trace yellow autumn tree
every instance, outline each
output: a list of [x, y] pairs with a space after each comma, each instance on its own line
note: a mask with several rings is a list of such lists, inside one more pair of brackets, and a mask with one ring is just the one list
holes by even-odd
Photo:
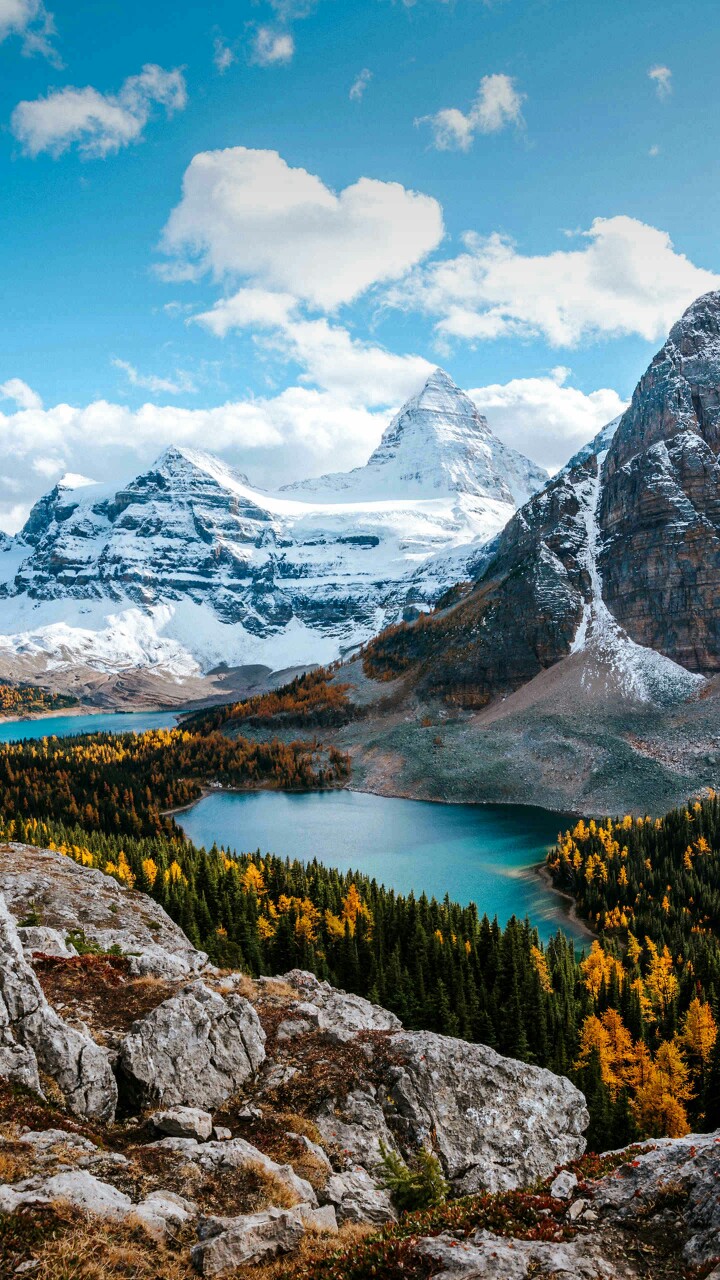
[[531, 954], [534, 966], [538, 974], [542, 990], [546, 993], [552, 994], [553, 988], [546, 957], [539, 947], [533, 945], [531, 948]]
[[603, 980], [608, 984], [613, 973], [617, 976], [618, 981], [622, 981], [624, 975], [622, 967], [616, 959], [604, 951], [600, 943], [594, 939], [589, 955], [580, 964], [586, 988], [595, 999], [599, 996]]
[[690, 1003], [681, 1026], [680, 1042], [691, 1059], [702, 1069], [708, 1065], [718, 1036], [718, 1029], [710, 1005], [700, 1001], [696, 996]]
[[660, 952], [654, 942], [647, 936], [645, 940], [649, 963], [649, 967], [645, 982], [646, 990], [653, 1004], [666, 1014], [677, 994], [678, 986], [678, 979], [674, 970], [673, 958], [666, 944]]
[[253, 892], [257, 898], [266, 893], [266, 888], [262, 871], [252, 860], [248, 864], [241, 878], [241, 883], [244, 890], [249, 893]]
[[575, 1068], [580, 1069], [586, 1066], [593, 1052], [597, 1052], [602, 1080], [608, 1087], [613, 1098], [617, 1096], [619, 1089], [628, 1082], [635, 1069], [636, 1051], [629, 1031], [625, 1026], [619, 1013], [613, 1009], [609, 1009], [599, 1018], [593, 1014], [586, 1018], [581, 1029], [580, 1048]]
[[631, 1102], [633, 1117], [642, 1136], [651, 1137], [679, 1137], [688, 1133], [690, 1129], [685, 1105], [693, 1096], [688, 1067], [676, 1042], [664, 1041], [660, 1046], [653, 1062], [644, 1057], [644, 1081], [638, 1084]]

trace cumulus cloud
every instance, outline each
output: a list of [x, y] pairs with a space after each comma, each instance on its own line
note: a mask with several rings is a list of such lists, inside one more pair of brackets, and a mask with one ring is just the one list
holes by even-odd
[[664, 65], [656, 65], [648, 70], [648, 76], [655, 85], [657, 96], [662, 100], [667, 99], [672, 93], [672, 72], [670, 68]]
[[352, 300], [378, 282], [398, 279], [437, 246], [443, 235], [442, 210], [436, 200], [395, 183], [362, 178], [337, 193], [304, 168], [291, 168], [277, 152], [238, 147], [196, 154], [184, 175], [182, 198], [164, 229], [161, 247], [173, 260], [161, 273], [172, 279], [198, 278], [205, 271], [217, 278], [244, 278], [254, 287], [286, 293], [327, 311]]
[[296, 307], [296, 299], [291, 294], [246, 286], [235, 293], [216, 302], [210, 310], [193, 317], [194, 321], [200, 323], [218, 337], [223, 337], [233, 329], [268, 328], [285, 326]]
[[251, 52], [251, 61], [260, 66], [267, 66], [287, 64], [292, 60], [295, 49], [293, 35], [289, 32], [276, 29], [269, 26], [262, 25], [257, 28], [252, 39]]
[[219, 74], [223, 75], [236, 60], [236, 55], [232, 48], [227, 44], [221, 36], [215, 36], [213, 43], [213, 62]]
[[567, 384], [572, 372], [560, 365], [545, 376], [512, 380], [505, 384], [493, 384], [469, 390], [469, 394], [487, 418], [492, 430], [506, 443], [526, 454], [553, 473], [564, 465], [573, 454], [596, 435], [603, 426], [624, 411], [626, 404], [612, 388], [602, 388], [587, 394]]
[[197, 388], [189, 374], [178, 369], [174, 378], [169, 378], [152, 375], [143, 375], [130, 363], [118, 358], [113, 358], [111, 362], [113, 366], [123, 372], [132, 386], [148, 390], [156, 394], [191, 394], [196, 392]]
[[288, 324], [269, 338], [265, 344], [304, 367], [299, 381], [318, 385], [348, 405], [369, 407], [399, 404], [415, 393], [435, 366], [420, 356], [398, 355], [379, 346], [353, 338], [346, 329], [322, 319], [301, 320]]
[[467, 114], [456, 108], [445, 108], [433, 114], [416, 119], [416, 125], [427, 123], [431, 127], [434, 147], [441, 150], [456, 149], [468, 151], [477, 133], [485, 134], [496, 133], [509, 125], [522, 126], [522, 106], [526, 95], [518, 91], [515, 80], [503, 73], [483, 76], [477, 94]]
[[13, 400], [20, 410], [42, 409], [42, 398], [25, 382], [19, 378], [11, 378], [0, 385], [0, 398]]
[[464, 238], [465, 252], [456, 257], [430, 264], [393, 289], [389, 300], [404, 308], [418, 308], [437, 317], [438, 334], [473, 341], [509, 335], [541, 336], [554, 346], [572, 346], [587, 338], [638, 334], [649, 341], [661, 338], [684, 309], [701, 293], [720, 287], [720, 276], [696, 265], [675, 250], [669, 234], [627, 216], [595, 219], [588, 231], [578, 233], [578, 246], [537, 256], [523, 254], [511, 240], [496, 233], [485, 238], [469, 232]]
[[350, 100], [355, 101], [361, 101], [368, 86], [373, 76], [372, 70], [364, 67], [358, 74], [352, 84], [349, 93]]
[[13, 34], [22, 38], [24, 54], [42, 54], [57, 64], [58, 60], [51, 43], [51, 38], [55, 32], [53, 17], [45, 8], [40, 0], [0, 0], [0, 42]]
[[[422, 357], [395, 354], [377, 345], [354, 338], [345, 327], [330, 324], [325, 318], [310, 320], [300, 314], [291, 295], [244, 289], [193, 319], [221, 338], [233, 329], [255, 330], [254, 337], [259, 347], [303, 366], [300, 382], [316, 384], [350, 404], [368, 407], [394, 404], [404, 401], [417, 390], [434, 366]], [[266, 336], [259, 335], [256, 330], [267, 330]]]
[[93, 87], [77, 88], [69, 86], [32, 101], [20, 101], [11, 117], [11, 131], [31, 157], [45, 151], [57, 157], [76, 143], [83, 158], [102, 158], [140, 139], [156, 105], [163, 106], [169, 116], [185, 107], [187, 100], [185, 81], [181, 69], [166, 71], [154, 64], [146, 64], [139, 75], [128, 77], [116, 95], [101, 93]]

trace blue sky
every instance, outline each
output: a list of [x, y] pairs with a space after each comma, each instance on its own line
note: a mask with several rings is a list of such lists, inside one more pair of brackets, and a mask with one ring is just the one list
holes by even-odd
[[133, 474], [170, 440], [218, 450], [264, 485], [361, 462], [375, 445], [389, 411], [420, 386], [426, 369], [439, 362], [478, 400], [498, 434], [552, 469], [621, 407], [670, 324], [695, 295], [720, 284], [718, 163], [716, 152], [718, 24], [715, 4], [607, 0], [603, 7], [566, 0], [415, 0], [281, 0], [199, 6], [50, 0], [51, 17], [36, 0], [0, 0], [0, 164], [2, 172], [0, 403], [0, 527], [16, 528], [30, 503], [67, 469], [107, 479]]

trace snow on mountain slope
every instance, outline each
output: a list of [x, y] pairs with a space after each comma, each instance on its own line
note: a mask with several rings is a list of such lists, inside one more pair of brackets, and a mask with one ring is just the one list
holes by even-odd
[[35, 505], [21, 534], [0, 547], [0, 655], [27, 655], [56, 670], [80, 663], [106, 671], [152, 666], [180, 679], [217, 666], [262, 662], [276, 668], [330, 661], [392, 622], [430, 606], [437, 594], [463, 574], [466, 562], [507, 523], [521, 500], [547, 480], [544, 472], [496, 440], [470, 400], [438, 370], [389, 425], [382, 442], [363, 469], [300, 484], [274, 494], [253, 489], [247, 478], [207, 452], [169, 447], [149, 470], [119, 489], [68, 476]]
[[570, 653], [584, 653], [586, 658], [581, 682], [591, 684], [597, 680], [600, 667], [609, 668], [615, 680], [618, 693], [640, 702], [661, 703], [681, 701], [706, 683], [702, 675], [688, 671], [668, 657], [631, 639], [610, 612], [603, 598], [603, 584], [598, 562], [600, 543], [598, 512], [601, 493], [603, 464], [607, 456], [607, 448], [597, 454], [597, 472], [576, 481], [575, 487], [580, 503], [578, 518], [584, 529], [584, 539], [578, 558], [587, 572], [590, 588]]

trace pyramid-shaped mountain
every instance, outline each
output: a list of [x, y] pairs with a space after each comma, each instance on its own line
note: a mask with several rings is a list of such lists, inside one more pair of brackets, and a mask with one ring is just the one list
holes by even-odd
[[435, 498], [442, 495], [463, 494], [492, 498], [519, 506], [547, 482], [547, 473], [524, 456], [501, 442], [491, 431], [484, 416], [444, 370], [437, 368], [430, 374], [419, 393], [406, 402], [387, 427], [381, 441], [365, 465], [344, 473], [334, 473], [286, 487], [286, 492], [311, 493], [330, 501], [334, 492], [344, 500], [349, 493], [367, 500], [407, 497]]

